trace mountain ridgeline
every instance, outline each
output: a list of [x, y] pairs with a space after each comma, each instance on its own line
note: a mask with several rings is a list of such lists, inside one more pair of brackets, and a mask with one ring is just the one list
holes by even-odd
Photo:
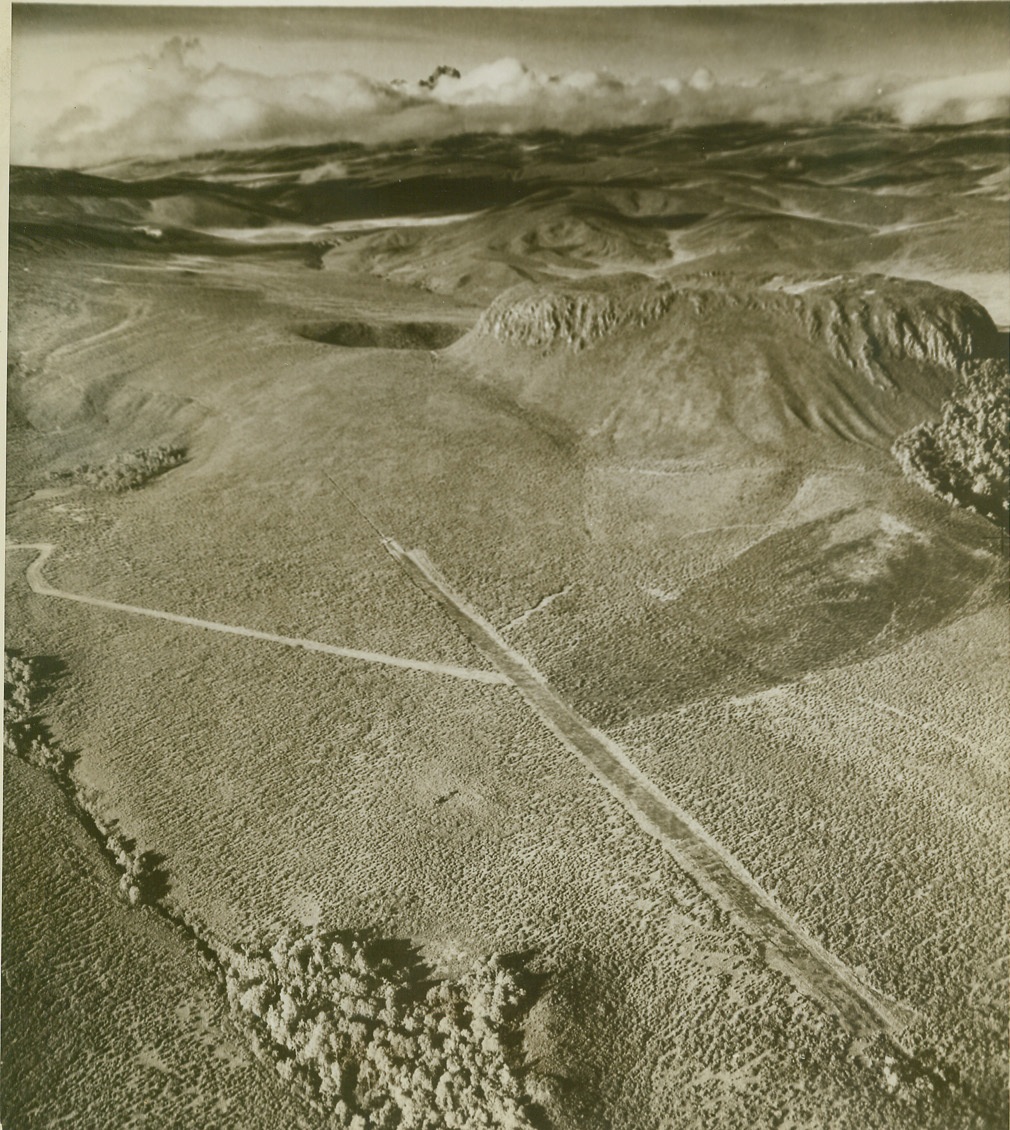
[[480, 320], [476, 332], [491, 335], [503, 343], [543, 349], [560, 344], [579, 350], [628, 328], [644, 328], [679, 309], [704, 321], [724, 310], [736, 313], [756, 312], [784, 323], [792, 322], [813, 341], [819, 341], [837, 361], [850, 364], [872, 380], [887, 380], [885, 369], [888, 360], [913, 360], [956, 369], [967, 357], [986, 358], [998, 356], [1000, 337], [988, 313], [976, 301], [929, 284], [900, 282], [881, 277], [786, 280], [733, 278], [723, 281], [705, 276], [672, 284], [639, 285], [616, 291], [591, 285], [563, 289], [519, 288], [496, 299]]
[[839, 273], [871, 270], [928, 278], [950, 270], [1005, 276], [1010, 246], [1005, 216], [1008, 193], [1008, 122], [994, 121], [971, 126], [906, 129], [882, 122], [854, 121], [821, 127], [741, 123], [693, 129], [653, 126], [581, 134], [472, 135], [374, 148], [352, 144], [208, 153], [172, 161], [130, 161], [85, 172], [31, 168], [11, 169], [11, 242], [53, 247], [65, 242], [163, 250], [201, 248], [218, 255], [312, 245], [331, 267], [365, 271], [486, 303], [502, 289], [519, 281], [625, 270], [661, 271], [704, 263], [721, 269], [760, 266]]

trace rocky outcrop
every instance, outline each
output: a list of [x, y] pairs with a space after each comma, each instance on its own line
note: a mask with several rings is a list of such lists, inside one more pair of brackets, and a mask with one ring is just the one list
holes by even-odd
[[454, 350], [523, 405], [560, 422], [568, 432], [608, 451], [637, 456], [695, 457], [714, 448], [742, 459], [755, 449], [793, 453], [805, 434], [817, 451], [825, 439], [889, 449], [897, 435], [936, 415], [963, 372], [1000, 352], [1001, 336], [984, 308], [966, 295], [926, 283], [876, 276], [791, 278], [715, 273], [659, 281], [627, 276], [548, 286], [524, 284], [499, 297]]
[[626, 329], [641, 328], [661, 318], [677, 300], [678, 294], [668, 287], [638, 287], [629, 291], [610, 292], [586, 288], [563, 290], [520, 286], [509, 291], [494, 302], [479, 320], [476, 333], [491, 336], [503, 343], [534, 348], [545, 348], [561, 345], [578, 350]]
[[874, 276], [855, 279], [806, 280], [789, 285], [763, 286], [759, 280], [735, 277], [724, 280], [707, 277], [608, 289], [573, 286], [565, 289], [524, 286], [512, 289], [493, 303], [478, 322], [475, 333], [492, 337], [505, 344], [541, 349], [559, 346], [580, 350], [624, 331], [643, 328], [673, 313], [691, 320], [703, 319], [718, 309], [766, 315], [770, 325], [784, 324], [825, 347], [834, 359], [859, 371], [875, 383], [887, 384], [886, 361], [916, 360], [957, 370], [965, 360], [996, 357], [1000, 342], [998, 331], [984, 308], [968, 296], [929, 284]]
[[870, 276], [857, 281], [841, 279], [811, 288], [793, 297], [795, 310], [809, 338], [823, 343], [835, 359], [858, 370], [875, 383], [892, 386], [886, 370], [887, 361], [917, 361], [959, 370], [967, 360], [997, 357], [1001, 340], [992, 319], [981, 305], [964, 294], [929, 284]]

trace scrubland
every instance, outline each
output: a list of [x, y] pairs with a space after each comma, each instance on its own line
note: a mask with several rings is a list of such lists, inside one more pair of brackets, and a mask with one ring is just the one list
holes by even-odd
[[[27, 589], [28, 550], [7, 550], [7, 646], [30, 658], [58, 657], [64, 672], [37, 710], [71, 789], [120, 841], [89, 839], [51, 772], [9, 755], [5, 785], [5, 1119], [29, 1127], [73, 1116], [80, 1125], [479, 1125], [547, 1125], [570, 1130], [598, 1127], [979, 1127], [1006, 1121], [1004, 903], [1006, 753], [998, 711], [1008, 692], [999, 527], [909, 482], [889, 450], [898, 433], [942, 415], [962, 376], [960, 355], [999, 347], [989, 315], [965, 297], [882, 280], [864, 318], [857, 278], [805, 298], [823, 263], [778, 283], [724, 262], [727, 277], [672, 275], [648, 325], [634, 305], [656, 280], [621, 278], [627, 255], [653, 256], [653, 238], [617, 242], [606, 221], [586, 247], [616, 268], [582, 307], [572, 278], [529, 282], [482, 317], [481, 288], [496, 289], [500, 264], [472, 284], [421, 289], [367, 276], [376, 246], [395, 260], [398, 241], [352, 241], [319, 272], [279, 250], [220, 256], [96, 246], [55, 247], [37, 232], [12, 254], [8, 539], [57, 545], [46, 580], [70, 592], [347, 647], [482, 669], [490, 664], [395, 564], [379, 535], [425, 551], [452, 585], [591, 723], [608, 732], [657, 786], [696, 818], [796, 920], [865, 982], [912, 1011], [905, 1058], [883, 1038], [854, 1037], [780, 971], [743, 924], [722, 914], [624, 808], [535, 719], [513, 689], [368, 664], [59, 601]], [[186, 448], [140, 489], [109, 493], [52, 472], [110, 466], [126, 452]], [[560, 270], [566, 231], [523, 245], [530, 208], [517, 210], [507, 251]], [[130, 861], [154, 852], [168, 880], [149, 905], [129, 906]], [[447, 272], [473, 269], [473, 249], [447, 227], [413, 253], [418, 283], [430, 253], [454, 247]], [[888, 348], [845, 351], [841, 327], [891, 326]], [[581, 334], [543, 333], [538, 312], [576, 309]], [[534, 307], [520, 340], [495, 338], [494, 317]], [[909, 221], [914, 206], [879, 199], [880, 224]], [[495, 1012], [487, 995], [500, 972], [517, 1008]], [[681, 216], [699, 210], [687, 196], [660, 209]], [[824, 208], [846, 195], [807, 187]]]
[[701, 702], [631, 724], [620, 734], [639, 765], [726, 843], [760, 881], [807, 923], [826, 946], [890, 997], [914, 1003], [921, 1016], [911, 1030], [917, 1043], [956, 1063], [962, 1075], [996, 1098], [1002, 1086], [1007, 1018], [1005, 999], [1005, 862], [1008, 846], [1001, 800], [1006, 791], [1007, 742], [995, 723], [1000, 695], [980, 701], [973, 716], [962, 712], [964, 692], [954, 671], [937, 669], [936, 654], [971, 639], [973, 668], [1004, 663], [1002, 628], [998, 618], [980, 613], [956, 629], [940, 629], [889, 656], [755, 694]]
[[67, 1121], [80, 1126], [202, 1125], [209, 1128], [266, 1125], [308, 1126], [302, 1109], [255, 1059], [228, 1022], [216, 985], [178, 935], [164, 928], [148, 911], [130, 907], [116, 896], [117, 876], [94, 841], [80, 828], [62, 795], [40, 771], [6, 755], [4, 769], [4, 1042], [2, 1115], [5, 1125], [39, 1130]]

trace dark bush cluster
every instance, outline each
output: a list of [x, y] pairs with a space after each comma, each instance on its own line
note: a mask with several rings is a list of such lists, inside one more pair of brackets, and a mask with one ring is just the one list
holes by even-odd
[[67, 772], [66, 758], [50, 739], [48, 732], [37, 713], [38, 701], [40, 696], [39, 683], [31, 661], [4, 649], [4, 750], [51, 771], [62, 780]]
[[53, 478], [63, 481], [69, 481], [116, 493], [137, 489], [152, 479], [182, 463], [186, 455], [186, 448], [181, 446], [159, 445], [118, 455], [113, 460], [103, 464], [82, 464], [70, 470], [55, 472]]
[[166, 877], [158, 866], [158, 858], [151, 853], [138, 851], [136, 843], [127, 838], [117, 829], [113, 828], [107, 832], [105, 840], [106, 849], [120, 874], [119, 891], [123, 898], [132, 905], [155, 903], [167, 887]]
[[971, 367], [962, 378], [952, 397], [943, 405], [939, 422], [921, 424], [897, 438], [892, 450], [906, 475], [916, 483], [949, 502], [971, 510], [1003, 525], [1007, 523], [1010, 457], [1010, 368], [1003, 362], [989, 361]]
[[259, 1054], [274, 1062], [282, 1077], [301, 1086], [317, 1109], [336, 1116], [338, 1123], [353, 1130], [438, 1130], [487, 1127], [518, 1129], [531, 1126], [532, 1107], [522, 1085], [522, 1068], [514, 1062], [521, 1018], [531, 1002], [517, 975], [497, 957], [478, 964], [460, 981], [423, 981], [412, 966], [388, 958], [378, 945], [355, 935], [314, 930], [302, 936], [283, 935], [268, 951], [225, 950], [221, 955], [227, 994], [234, 1016], [250, 1033]]
[[119, 873], [119, 891], [131, 905], [157, 902], [167, 890], [167, 877], [158, 865], [159, 858], [151, 853], [138, 851], [136, 844], [114, 827], [103, 823], [93, 799], [77, 787], [70, 777], [70, 758], [52, 739], [37, 711], [46, 690], [46, 680], [40, 676], [36, 668], [41, 661], [33, 661], [5, 648], [4, 657], [4, 750], [49, 771], [68, 795], [88, 828], [100, 841]]

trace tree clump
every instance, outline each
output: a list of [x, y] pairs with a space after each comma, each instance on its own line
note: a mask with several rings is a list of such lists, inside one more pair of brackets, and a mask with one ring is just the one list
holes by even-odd
[[57, 480], [67, 481], [114, 493], [121, 493], [139, 488], [154, 478], [177, 466], [184, 461], [187, 452], [185, 447], [176, 445], [158, 445], [121, 454], [105, 464], [82, 464], [72, 469], [55, 472], [52, 477]]
[[4, 649], [4, 708], [3, 713], [4, 731], [3, 738], [4, 750], [51, 772], [61, 780], [65, 778], [68, 766], [65, 755], [51, 740], [47, 729], [38, 714], [38, 703], [41, 695], [39, 679], [31, 661], [14, 652]]
[[156, 903], [167, 886], [167, 878], [158, 865], [158, 857], [152, 853], [139, 851], [135, 842], [127, 838], [115, 827], [106, 833], [105, 847], [120, 875], [118, 887], [120, 895], [131, 905]]
[[424, 982], [413, 968], [383, 955], [382, 946], [354, 935], [313, 930], [302, 937], [284, 933], [273, 946], [260, 952], [225, 949], [221, 957], [229, 1004], [237, 1020], [248, 1030], [258, 1054], [272, 1061], [283, 1078], [300, 1086], [314, 1106], [351, 1130], [415, 1130], [486, 1127], [519, 1130], [531, 1126], [532, 1105], [522, 1086], [523, 1069], [515, 1060], [521, 1020], [530, 1002], [516, 974], [497, 956], [478, 964], [460, 981]]
[[921, 424], [898, 437], [891, 450], [905, 473], [915, 483], [953, 504], [967, 509], [1006, 526], [1010, 494], [1010, 367], [998, 361], [987, 361], [972, 366], [965, 372], [953, 394], [943, 405], [940, 421]]

